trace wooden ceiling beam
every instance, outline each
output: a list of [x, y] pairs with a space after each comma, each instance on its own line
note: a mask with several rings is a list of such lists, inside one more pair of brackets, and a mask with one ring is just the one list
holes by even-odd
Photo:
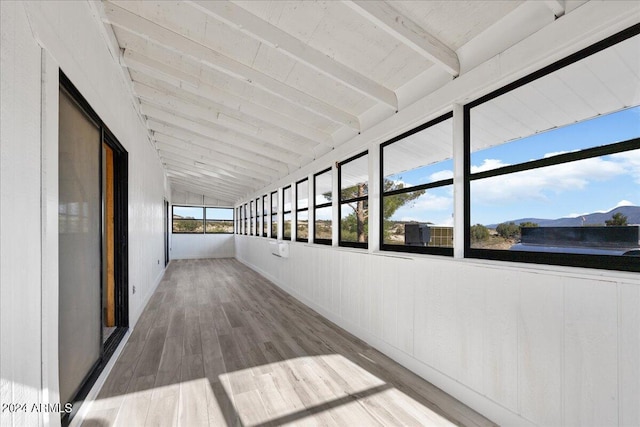
[[135, 93], [142, 101], [170, 110], [211, 123], [214, 127], [227, 128], [231, 131], [264, 143], [268, 143], [293, 152], [297, 154], [306, 154], [319, 144], [302, 136], [291, 134], [286, 135], [273, 128], [264, 128], [260, 125], [268, 125], [267, 123], [240, 113], [218, 108], [210, 103], [206, 106], [201, 104], [196, 104], [194, 99], [188, 99], [190, 95], [182, 96], [178, 93], [173, 93], [160, 88], [156, 88], [134, 81], [133, 88]]
[[108, 2], [105, 6], [106, 21], [113, 26], [134, 34], [152, 43], [157, 44], [234, 77], [254, 84], [278, 96], [295, 102], [302, 108], [308, 109], [343, 125], [360, 130], [359, 118], [335, 106], [314, 97], [298, 89], [288, 85], [246, 65], [232, 59], [200, 43], [148, 20], [112, 3]]
[[152, 65], [153, 61], [149, 61], [138, 53], [126, 50], [123, 55], [123, 65], [139, 73], [136, 81], [143, 84], [186, 99], [195, 100], [202, 104], [206, 104], [231, 116], [235, 115], [240, 116], [243, 120], [261, 123], [263, 127], [276, 127], [297, 137], [310, 140], [318, 144], [333, 146], [333, 140], [331, 135], [283, 114], [241, 98], [204, 83], [194, 76], [186, 75], [180, 71], [158, 63], [156, 64], [164, 68], [155, 72], [148, 65], [141, 65], [142, 60]]
[[143, 112], [147, 116], [155, 114], [153, 109], [158, 109], [169, 113], [199, 122], [221, 135], [227, 140], [234, 141], [240, 139], [269, 147], [300, 156], [313, 152], [315, 146], [309, 143], [282, 140], [277, 138], [267, 138], [260, 135], [258, 127], [250, 128], [251, 124], [242, 122], [233, 118], [194, 104], [189, 103], [168, 95], [164, 96], [154, 89], [146, 87], [144, 90], [140, 84], [134, 84], [137, 95], [140, 99]]
[[267, 145], [269, 144], [252, 141], [247, 138], [236, 136], [204, 124], [179, 116], [172, 112], [169, 112], [142, 102], [141, 107], [141, 113], [148, 117], [184, 129], [215, 141], [219, 141], [228, 145], [235, 146], [267, 157], [285, 162], [290, 165], [300, 166], [300, 158], [299, 156], [285, 150]]
[[274, 171], [280, 176], [289, 172], [288, 166], [286, 163], [268, 158], [263, 155], [257, 154], [232, 145], [202, 137], [187, 130], [153, 120], [148, 120], [147, 125], [153, 132], [153, 136], [156, 141], [168, 142], [172, 140], [187, 143], [192, 149], [201, 150], [206, 150], [206, 152], [223, 153], [234, 158], [243, 160], [253, 167], [259, 166], [269, 171]]
[[[253, 186], [252, 185], [240, 184], [241, 180], [228, 176], [224, 176], [218, 172], [212, 172], [213, 168], [205, 164], [192, 161], [188, 159], [178, 159], [160, 156], [160, 159], [165, 166], [180, 170], [191, 172], [194, 177], [206, 180], [212, 184], [216, 184], [221, 185], [232, 190], [243, 191], [251, 191], [255, 188], [259, 188], [264, 183], [256, 180]], [[248, 178], [245, 178], [244, 182], [246, 182]]]
[[204, 1], [187, 1], [199, 10], [212, 17], [274, 49], [275, 49], [346, 86], [397, 111], [398, 107], [398, 101], [395, 92], [374, 81], [368, 77], [338, 62], [322, 52], [235, 4], [230, 2]]
[[247, 169], [232, 165], [218, 159], [211, 157], [194, 154], [191, 152], [169, 144], [156, 142], [156, 147], [161, 157], [174, 157], [177, 159], [181, 159], [190, 160], [196, 162], [201, 162], [211, 166], [219, 171], [226, 171], [227, 174], [236, 178], [250, 178], [259, 180], [265, 183], [269, 182], [272, 178], [254, 170]]
[[454, 77], [458, 76], [460, 72], [460, 66], [457, 54], [443, 43], [409, 18], [398, 11], [391, 5], [384, 1], [378, 1], [344, 0], [343, 3], [373, 23], [404, 44], [408, 46], [432, 62], [441, 67]]
[[219, 151], [209, 149], [159, 133], [153, 132], [153, 139], [157, 149], [169, 149], [180, 150], [180, 152], [186, 152], [193, 156], [199, 156], [217, 160], [234, 168], [240, 168], [244, 170], [252, 170], [259, 174], [264, 178], [270, 180], [279, 176], [279, 172], [275, 170], [260, 164], [233, 157]]

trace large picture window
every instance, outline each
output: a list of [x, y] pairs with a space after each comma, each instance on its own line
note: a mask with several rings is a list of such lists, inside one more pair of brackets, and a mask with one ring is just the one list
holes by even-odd
[[234, 220], [233, 216], [234, 210], [230, 208], [221, 208], [207, 207], [205, 210], [205, 233], [220, 234], [233, 234], [233, 229]]
[[632, 60], [640, 50], [640, 35], [624, 32], [465, 106], [465, 142], [466, 228], [465, 254], [470, 257], [639, 271], [640, 207], [640, 97], [640, 62]]
[[289, 186], [283, 188], [283, 227], [283, 240], [291, 240], [292, 234], [292, 195], [292, 188], [289, 184]]
[[296, 183], [296, 241], [308, 242], [309, 221], [309, 215], [308, 211], [309, 205], [308, 201], [309, 195], [308, 179], [304, 179]]
[[332, 170], [329, 168], [314, 175], [314, 243], [332, 245]]
[[277, 240], [278, 234], [278, 193], [279, 192], [275, 191], [271, 193], [271, 237]]
[[202, 234], [204, 231], [204, 211], [202, 207], [178, 206], [172, 206], [172, 233], [197, 234]]
[[381, 145], [381, 187], [382, 191], [381, 204], [381, 222], [380, 249], [387, 250], [453, 255], [453, 161], [452, 114], [449, 113], [395, 138]]
[[339, 245], [344, 246], [368, 248], [368, 152], [364, 152], [339, 164], [338, 179], [340, 195], [339, 206]]
[[205, 233], [216, 234], [234, 234], [234, 208], [228, 208], [207, 207], [195, 206], [176, 206], [172, 206], [172, 232], [178, 234], [201, 234]]
[[262, 224], [262, 235], [263, 237], [267, 237], [268, 233], [268, 223], [269, 225], [268, 216], [268, 211], [269, 213], [268, 204], [268, 197], [266, 194], [262, 196], [262, 209], [263, 213]]

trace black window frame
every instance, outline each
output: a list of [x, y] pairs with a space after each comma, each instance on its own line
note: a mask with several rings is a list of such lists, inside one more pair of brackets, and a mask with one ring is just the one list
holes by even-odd
[[244, 211], [244, 230], [243, 234], [245, 235], [248, 235], [248, 220], [248, 203], [244, 203], [243, 207]]
[[[317, 226], [316, 228], [315, 223], [317, 220], [317, 210], [328, 207], [332, 207], [333, 203], [333, 194], [331, 200], [331, 201], [319, 204], [316, 204], [317, 190], [317, 177], [328, 172], [332, 172], [332, 184], [333, 182], [333, 172], [331, 166], [319, 172], [315, 173], [313, 177], [314, 181], [314, 194], [313, 201], [314, 209], [314, 230], [313, 243], [318, 244], [327, 245], [332, 246], [332, 239], [317, 238]], [[333, 221], [333, 217], [331, 223], [332, 231], [334, 226]]]
[[267, 200], [268, 196], [269, 195], [265, 194], [262, 197], [262, 208], [263, 212], [262, 225], [262, 229], [261, 233], [262, 237], [268, 237], [268, 232], [269, 222], [268, 217], [269, 213], [267, 207]]
[[[296, 230], [296, 241], [301, 242], [308, 242], [309, 240], [308, 235], [309, 237], [309, 219], [308, 215], [310, 203], [309, 202], [309, 193], [308, 189], [309, 179], [305, 178], [300, 180], [295, 183], [296, 187], [296, 202], [295, 200], [296, 207], [295, 224], [294, 226]], [[307, 212], [307, 238], [300, 238], [298, 232], [299, 214], [303, 212]], [[299, 185], [304, 182], [308, 183], [307, 184], [307, 205], [305, 208], [301, 208], [298, 204], [299, 200]]]
[[[207, 221], [209, 220], [214, 221], [235, 223], [235, 209], [227, 207], [213, 206], [203, 206], [204, 210], [204, 234], [215, 234], [219, 235], [224, 234], [235, 234], [232, 232], [207, 232]], [[207, 216], [207, 209], [228, 209], [232, 211], [234, 216], [232, 220], [221, 219], [217, 218], [213, 218], [209, 219]]]
[[384, 192], [384, 148], [407, 137], [448, 120], [453, 118], [453, 112], [449, 112], [442, 115], [385, 142], [380, 145], [380, 162], [379, 166], [380, 174], [380, 203], [379, 207], [381, 214], [379, 220], [379, 239], [380, 249], [385, 251], [432, 254], [453, 257], [454, 252], [454, 248], [440, 247], [418, 246], [394, 245], [384, 243], [384, 220], [381, 213], [384, 212], [384, 197], [416, 191], [453, 185], [453, 178], [446, 179], [387, 192]]
[[260, 217], [262, 216], [261, 211], [259, 213], [259, 209], [260, 203], [261, 201], [259, 197], [255, 199], [255, 216], [254, 221], [255, 219], [254, 230], [254, 236], [260, 236], [261, 234], [261, 229], [259, 228], [260, 222]]
[[[171, 205], [171, 230], [172, 234], [195, 235], [200, 235], [205, 233], [205, 212], [203, 206], [185, 205]], [[179, 219], [182, 221], [187, 221], [200, 222], [202, 226], [202, 231], [194, 232], [178, 232], [174, 231], [174, 221], [177, 221], [174, 218], [174, 211], [176, 207], [202, 209], [202, 219]]]
[[[282, 220], [283, 240], [292, 241], [293, 225], [293, 218], [291, 217], [293, 201], [292, 198], [292, 185], [289, 185], [282, 188]], [[288, 213], [290, 216], [290, 225], [289, 236], [286, 235], [285, 221], [285, 217]], [[289, 210], [285, 210], [285, 194], [287, 190], [289, 190], [290, 208]]]
[[584, 254], [518, 251], [472, 248], [470, 231], [471, 205], [471, 182], [478, 179], [504, 175], [560, 164], [632, 150], [640, 148], [640, 138], [624, 141], [536, 160], [528, 161], [483, 172], [471, 173], [471, 112], [473, 108], [579, 61], [637, 35], [640, 34], [640, 23], [622, 31], [498, 89], [467, 104], [463, 107], [464, 140], [464, 258], [481, 259], [551, 265], [556, 265], [597, 269], [640, 272], [640, 264], [637, 257], [631, 256], [589, 255]]
[[364, 249], [368, 249], [368, 243], [369, 235], [367, 234], [367, 242], [350, 242], [342, 240], [342, 205], [350, 203], [359, 202], [363, 201], [367, 203], [367, 211], [369, 208], [368, 204], [369, 194], [369, 177], [367, 174], [367, 195], [342, 200], [342, 167], [347, 164], [364, 156], [368, 156], [369, 152], [370, 151], [366, 150], [337, 164], [338, 174], [338, 245], [342, 247], [348, 247]]
[[249, 208], [249, 235], [253, 236], [254, 234], [254, 217], [255, 219], [254, 212], [254, 202], [255, 201], [251, 200], [248, 202]]
[[[270, 222], [271, 238], [276, 239], [277, 241], [278, 235], [277, 229], [278, 227], [278, 211], [279, 207], [277, 201], [278, 203], [278, 192], [277, 190], [270, 193], [271, 200], [270, 218]], [[274, 224], [276, 226], [274, 234]], [[277, 203], [274, 205], [274, 199]], [[274, 206], [276, 208], [274, 213]], [[275, 221], [273, 220], [275, 216]]]
[[[174, 234], [195, 235], [214, 234], [239, 234], [235, 228], [238, 224], [236, 214], [236, 209], [229, 207], [198, 205], [188, 205], [176, 204], [171, 206], [171, 233]], [[199, 221], [202, 225], [202, 231], [196, 232], [178, 232], [174, 231], [173, 222], [174, 224], [174, 210], [176, 207], [200, 209], [202, 210], [202, 219], [182, 219], [180, 220], [195, 221]], [[234, 224], [234, 231], [230, 232], [207, 232], [206, 229], [207, 220], [212, 220], [228, 222]], [[211, 218], [212, 219], [207, 218], [207, 208], [220, 209], [230, 209], [233, 213], [233, 219], [231, 220]]]

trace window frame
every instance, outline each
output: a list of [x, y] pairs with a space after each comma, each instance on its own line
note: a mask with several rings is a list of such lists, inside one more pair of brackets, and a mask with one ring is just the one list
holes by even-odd
[[[308, 243], [309, 239], [309, 215], [308, 217], [310, 203], [309, 202], [309, 181], [308, 177], [307, 177], [300, 180], [295, 183], [296, 187], [296, 199], [295, 203], [296, 207], [295, 223], [294, 226], [296, 230], [296, 241], [300, 242], [304, 242]], [[307, 238], [300, 238], [298, 234], [299, 214], [303, 212], [307, 212]], [[307, 182], [307, 207], [301, 209], [298, 205], [299, 199], [299, 184], [304, 183], [302, 182]]]
[[[333, 206], [333, 171], [331, 167], [330, 167], [313, 174], [314, 186], [313, 202], [314, 210], [314, 230], [313, 243], [318, 244], [327, 245], [332, 246], [332, 239], [317, 238], [317, 227], [315, 227], [315, 223], [317, 220], [317, 210], [320, 209]], [[317, 190], [317, 177], [327, 172], [331, 172], [332, 190], [332, 196], [331, 201], [319, 204], [316, 204]], [[334, 226], [333, 221], [333, 217], [331, 223], [332, 231]]]
[[471, 173], [471, 113], [473, 108], [548, 75], [637, 35], [640, 34], [640, 25], [635, 25], [624, 30], [500, 88], [463, 106], [464, 142], [464, 229], [464, 258], [481, 259], [539, 264], [639, 272], [640, 264], [637, 257], [630, 256], [592, 255], [569, 253], [535, 252], [472, 248], [470, 231], [471, 225], [471, 181], [499, 176], [561, 164], [566, 164], [580, 160], [632, 150], [640, 148], [640, 138], [590, 148], [535, 160], [527, 161], [482, 172]]
[[256, 198], [254, 202], [255, 210], [255, 216], [254, 221], [255, 219], [254, 228], [254, 236], [260, 236], [261, 230], [259, 229], [261, 213], [259, 210], [260, 202], [261, 202], [260, 197]]
[[379, 209], [380, 214], [379, 223], [379, 240], [380, 250], [386, 251], [416, 253], [440, 255], [453, 257], [454, 252], [454, 248], [421, 246], [393, 245], [384, 243], [384, 220], [381, 213], [384, 212], [384, 200], [385, 196], [391, 196], [410, 192], [442, 187], [455, 184], [453, 178], [445, 179], [392, 191], [384, 192], [384, 148], [392, 144], [431, 127], [453, 118], [453, 112], [451, 111], [433, 119], [415, 128], [401, 134], [385, 142], [380, 145], [380, 180], [379, 184], [380, 192], [380, 202]]
[[[285, 228], [285, 215], [290, 214], [291, 216], [293, 203], [292, 197], [293, 193], [292, 186], [291, 184], [282, 188], [282, 227], [283, 235], [282, 240], [292, 241], [293, 225], [294, 222], [292, 217], [290, 220], [291, 223], [290, 234], [289, 236], [286, 235]], [[285, 211], [285, 194], [288, 189], [290, 193], [289, 192], [290, 203], [291, 209]]]
[[248, 235], [248, 224], [249, 226], [248, 219], [248, 203], [244, 203], [243, 207], [244, 209], [244, 235]]
[[[232, 207], [211, 206], [203, 205], [186, 205], [176, 204], [171, 206], [171, 233], [174, 234], [193, 235], [220, 234], [235, 234], [235, 227], [233, 232], [206, 232], [207, 217], [207, 208], [220, 209], [227, 209], [232, 210], [233, 214], [233, 220], [228, 220], [212, 218], [210, 220], [226, 221], [230, 221], [234, 224], [238, 224], [236, 221], [236, 209]], [[202, 210], [202, 219], [186, 219], [189, 221], [199, 221], [202, 223], [203, 231], [201, 232], [177, 232], [173, 231], [174, 213], [174, 209], [176, 207], [200, 209]]]
[[[271, 197], [270, 222], [271, 238], [278, 240], [278, 233], [277, 229], [278, 223], [278, 214], [279, 206], [277, 205], [278, 199], [278, 189], [270, 193]], [[276, 209], [274, 213], [274, 199], [276, 202]], [[275, 234], [273, 229], [274, 225], [276, 226]], [[275, 217], [275, 223], [274, 220], [274, 215]]]
[[368, 204], [369, 200], [369, 178], [368, 167], [367, 170], [367, 195], [343, 200], [342, 199], [342, 167], [347, 164], [369, 154], [369, 150], [366, 150], [349, 158], [341, 162], [337, 163], [338, 177], [338, 245], [342, 247], [348, 247], [364, 249], [368, 249], [368, 244], [369, 236], [367, 233], [367, 242], [348, 242], [342, 240], [342, 228], [341, 224], [342, 220], [342, 205], [350, 203], [363, 201], [367, 203], [367, 211], [369, 208]]
[[[227, 234], [235, 234], [232, 232], [207, 232], [207, 221], [210, 220], [215, 221], [230, 222], [235, 223], [235, 209], [227, 207], [213, 206], [203, 206], [204, 212], [204, 234], [222, 235]], [[232, 210], [234, 217], [232, 220], [230, 220], [211, 218], [212, 219], [207, 218], [207, 209], [228, 209]]]
[[265, 193], [262, 197], [262, 212], [263, 210], [262, 216], [263, 214], [262, 223], [262, 228], [261, 233], [262, 237], [268, 237], [268, 228], [269, 224], [268, 215], [267, 203], [268, 197]]
[[255, 201], [251, 200], [248, 202], [249, 208], [249, 235], [253, 236], [254, 234], [254, 217], [255, 219], [254, 212], [254, 202]]
[[[205, 233], [205, 215], [204, 206], [184, 205], [176, 205], [171, 205], [171, 226], [172, 234], [193, 235], [199, 235]], [[176, 207], [183, 208], [198, 208], [202, 209], [202, 219], [185, 219], [188, 221], [200, 221], [202, 225], [202, 231], [196, 232], [178, 232], [174, 231], [174, 211]]]

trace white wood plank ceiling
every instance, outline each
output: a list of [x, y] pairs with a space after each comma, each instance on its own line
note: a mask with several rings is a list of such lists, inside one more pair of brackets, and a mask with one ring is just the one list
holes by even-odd
[[[120, 49], [121, 63], [132, 80], [132, 87], [172, 186], [232, 203], [307, 164], [406, 106], [402, 89], [419, 79], [429, 79], [436, 75], [445, 83], [461, 73], [457, 52], [469, 42], [526, 3], [522, 1], [299, 1], [102, 1], [103, 19], [112, 29]], [[549, 12], [558, 16], [563, 13], [563, 1], [546, 1]]]

